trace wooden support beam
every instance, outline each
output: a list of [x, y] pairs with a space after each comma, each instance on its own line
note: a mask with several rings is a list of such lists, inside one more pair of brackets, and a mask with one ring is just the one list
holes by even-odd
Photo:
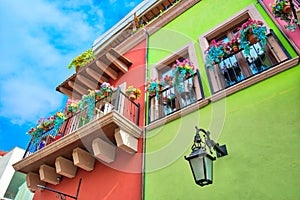
[[108, 79], [107, 78], [102, 75], [104, 74], [100, 74], [96, 71], [90, 68], [87, 68], [86, 71], [92, 78], [101, 83], [106, 82], [108, 82]]
[[111, 62], [124, 73], [128, 72], [128, 68], [124, 63], [119, 60], [118, 59], [118, 58], [109, 53], [106, 54], [107, 59]]
[[95, 90], [97, 88], [98, 82], [94, 81], [92, 81], [84, 76], [79, 74], [75, 77], [79, 80], [79, 81], [86, 85], [89, 89]]
[[148, 21], [148, 19], [143, 15], [142, 17], [143, 21], [147, 23]]
[[95, 157], [104, 161], [108, 163], [110, 163], [114, 161], [115, 160], [116, 148], [114, 145], [107, 142], [99, 138], [95, 138], [92, 143], [92, 147], [94, 154]]
[[131, 61], [125, 57], [120, 54], [119, 52], [112, 48], [112, 49], [109, 50], [109, 53], [119, 60], [123, 63], [128, 67], [132, 65], [132, 61]]
[[37, 185], [40, 185], [45, 186], [46, 184], [46, 182], [41, 181], [40, 178], [39, 174], [31, 172], [29, 172], [26, 176], [26, 183], [28, 188], [31, 192], [35, 192], [38, 188]]
[[71, 99], [81, 99], [81, 96], [74, 92], [61, 86], [60, 88], [59, 86], [59, 91], [66, 95]]
[[92, 171], [94, 169], [95, 159], [90, 153], [78, 147], [78, 148], [73, 149], [73, 153], [72, 153], [74, 165], [83, 169], [87, 171]]
[[298, 23], [300, 20], [300, 9], [299, 7], [296, 11], [296, 16], [297, 14]]
[[114, 134], [117, 144], [117, 146], [122, 149], [130, 153], [136, 153], [138, 149], [137, 150], [138, 144], [138, 139], [137, 139], [126, 132], [120, 129], [121, 128], [116, 128], [118, 129], [115, 129], [115, 136]]
[[77, 168], [78, 167], [74, 166], [73, 161], [67, 159], [61, 156], [60, 156], [56, 158], [55, 163], [56, 173], [57, 173], [66, 177], [70, 178], [74, 178], [76, 176]]
[[88, 93], [88, 90], [84, 88], [78, 84], [77, 84], [73, 81], [68, 81], [68, 85], [74, 89], [72, 90], [75, 90], [82, 95], [84, 95]]
[[61, 175], [57, 174], [55, 168], [47, 165], [46, 164], [42, 164], [44, 165], [41, 165], [39, 169], [40, 179], [45, 182], [55, 185], [59, 184], [59, 183], [61, 179]]
[[97, 67], [107, 74], [114, 80], [116, 80], [118, 76], [118, 73], [114, 70], [110, 68], [105, 64], [101, 61], [99, 60], [98, 60], [95, 62]]
[[62, 87], [63, 86], [59, 87], [59, 91], [66, 95], [70, 98], [72, 97], [72, 91]]

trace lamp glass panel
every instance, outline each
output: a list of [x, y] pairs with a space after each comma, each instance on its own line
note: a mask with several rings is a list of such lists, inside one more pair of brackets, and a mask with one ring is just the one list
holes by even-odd
[[205, 157], [205, 164], [207, 180], [213, 181], [212, 180], [213, 165], [213, 160], [209, 159], [211, 158]]
[[204, 171], [204, 164], [203, 159], [205, 158], [201, 157], [195, 157], [190, 160], [190, 164], [195, 178], [197, 180], [195, 181], [201, 180], [205, 178]]

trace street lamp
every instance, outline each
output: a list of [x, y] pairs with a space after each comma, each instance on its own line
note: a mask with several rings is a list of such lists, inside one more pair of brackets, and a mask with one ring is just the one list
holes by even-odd
[[[216, 152], [217, 157], [221, 157], [227, 155], [227, 152], [226, 145], [219, 146], [219, 144], [214, 142], [210, 137], [210, 132], [203, 129], [202, 128], [198, 129], [196, 125], [196, 133], [194, 137], [194, 143], [191, 148], [192, 150], [191, 154], [187, 157], [185, 155], [185, 159], [189, 162], [193, 175], [195, 182], [202, 187], [203, 186], [207, 185], [212, 184], [213, 176], [213, 161], [217, 159], [211, 155], [212, 154], [212, 150], [210, 149], [214, 149]], [[207, 146], [209, 148], [210, 154], [205, 151]], [[203, 134], [202, 139], [199, 133], [201, 131]]]

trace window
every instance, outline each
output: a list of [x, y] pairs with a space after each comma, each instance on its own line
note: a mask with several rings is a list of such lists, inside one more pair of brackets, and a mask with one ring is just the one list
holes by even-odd
[[196, 68], [197, 64], [196, 56], [195, 55], [194, 45], [192, 42], [187, 45], [175, 53], [164, 59], [157, 64], [152, 68], [150, 73], [151, 79], [165, 80], [166, 84], [161, 89], [158, 96], [149, 96], [149, 113], [148, 121], [149, 123], [162, 118], [175, 112], [190, 105], [203, 98], [202, 88], [199, 76], [198, 71], [193, 75], [187, 77], [175, 84], [167, 84], [167, 79], [171, 76], [173, 76], [172, 71], [173, 65], [177, 63], [177, 60], [181, 62], [187, 59], [193, 63]]
[[[223, 58], [221, 62], [212, 66], [213, 67], [206, 68], [211, 90], [213, 94], [225, 89], [245, 80], [281, 63], [289, 59], [289, 55], [279, 41], [273, 31], [267, 28], [267, 43], [264, 47], [260, 42], [251, 45], [249, 54], [246, 54], [244, 50], [242, 49], [229, 55], [225, 58]], [[238, 31], [238, 27], [250, 18], [257, 20], [264, 21], [254, 6], [250, 6], [207, 33], [199, 37], [200, 46], [203, 53], [207, 48], [212, 40], [222, 41], [226, 43], [231, 40]], [[204, 60], [206, 55], [203, 55]], [[266, 23], [264, 23], [265, 27]]]

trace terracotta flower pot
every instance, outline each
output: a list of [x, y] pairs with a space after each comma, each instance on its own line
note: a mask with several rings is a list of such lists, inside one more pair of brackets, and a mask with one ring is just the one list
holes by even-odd
[[239, 47], [235, 45], [232, 47], [232, 48], [234, 52], [238, 52], [239, 51]]
[[130, 92], [129, 94], [129, 98], [131, 101], [135, 101], [136, 99], [136, 94], [134, 92]]
[[101, 96], [96, 95], [95, 100], [97, 101], [101, 99]]
[[289, 14], [291, 11], [291, 6], [289, 5], [285, 5], [283, 9], [283, 12], [287, 14]]
[[77, 74], [80, 68], [80, 66], [75, 66], [75, 71]]
[[251, 34], [248, 35], [248, 41], [252, 44], [254, 44], [258, 42], [257, 37], [255, 37], [255, 35], [251, 33]]

